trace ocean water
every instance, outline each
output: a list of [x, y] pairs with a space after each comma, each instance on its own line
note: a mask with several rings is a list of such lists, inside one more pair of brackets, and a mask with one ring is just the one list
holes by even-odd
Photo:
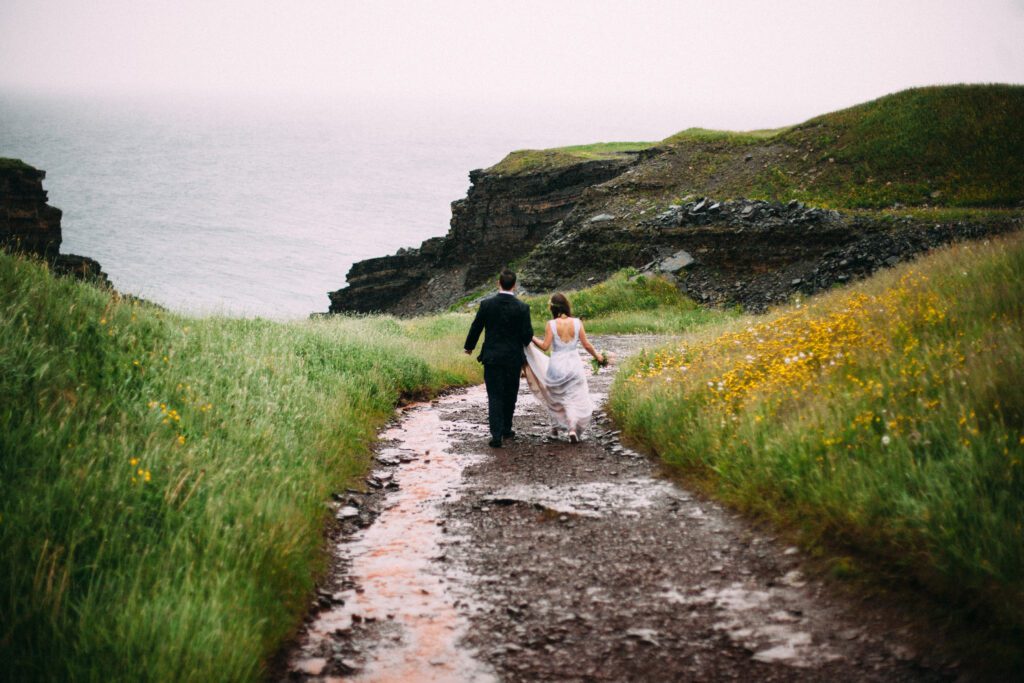
[[[327, 291], [342, 287], [352, 262], [386, 254], [448, 231], [450, 202], [466, 195], [469, 169], [490, 166], [512, 149], [576, 144], [601, 139], [602, 120], [586, 114], [551, 117], [538, 108], [529, 116], [501, 108], [489, 112], [442, 104], [190, 100], [186, 98], [58, 96], [0, 93], [0, 156], [19, 158], [45, 171], [50, 204], [63, 209], [63, 251], [97, 258], [119, 291], [137, 295], [179, 311], [296, 319], [328, 308]], [[660, 130], [655, 139], [673, 131]]]

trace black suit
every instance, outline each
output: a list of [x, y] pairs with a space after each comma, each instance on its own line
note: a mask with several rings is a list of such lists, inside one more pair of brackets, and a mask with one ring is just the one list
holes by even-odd
[[513, 295], [500, 293], [482, 301], [468, 334], [465, 344], [466, 351], [473, 351], [482, 331], [487, 330], [479, 358], [484, 367], [484, 378], [488, 396], [489, 425], [492, 438], [498, 441], [512, 431], [512, 419], [518, 393], [521, 368], [525, 363], [524, 347], [532, 341], [533, 333], [529, 307]]

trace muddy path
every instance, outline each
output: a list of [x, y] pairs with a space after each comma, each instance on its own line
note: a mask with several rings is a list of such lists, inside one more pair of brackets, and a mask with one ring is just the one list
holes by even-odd
[[[334, 565], [279, 678], [290, 680], [435, 681], [929, 681], [968, 677], [954, 664], [932, 654], [942, 647], [918, 618], [890, 605], [854, 599], [812, 575], [801, 553], [717, 505], [673, 484], [652, 460], [622, 445], [602, 410], [589, 436], [578, 446], [550, 437], [546, 416], [528, 393], [524, 380], [516, 415], [517, 438], [498, 450], [486, 446], [486, 396], [479, 386], [403, 410], [381, 437], [376, 468], [363, 489], [335, 494]], [[597, 346], [625, 355], [656, 340], [635, 336], [599, 338]], [[613, 374], [604, 370], [589, 382], [599, 404], [606, 396]]]

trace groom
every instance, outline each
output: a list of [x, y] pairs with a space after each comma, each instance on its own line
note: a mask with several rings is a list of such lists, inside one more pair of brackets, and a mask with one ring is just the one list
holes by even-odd
[[488, 416], [491, 438], [489, 445], [495, 448], [501, 448], [503, 438], [514, 438], [515, 434], [512, 428], [512, 419], [517, 398], [521, 371], [525, 361], [524, 347], [532, 341], [533, 333], [529, 307], [515, 296], [516, 274], [506, 269], [501, 272], [499, 279], [499, 293], [483, 300], [468, 333], [464, 347], [467, 354], [471, 354], [476, 345], [482, 330], [487, 330], [479, 359], [484, 367], [484, 377], [488, 398]]

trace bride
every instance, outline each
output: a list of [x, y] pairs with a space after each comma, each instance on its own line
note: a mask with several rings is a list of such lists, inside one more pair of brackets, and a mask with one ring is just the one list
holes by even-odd
[[[571, 443], [578, 443], [579, 437], [589, 426], [594, 405], [590, 395], [583, 362], [578, 352], [579, 344], [600, 363], [606, 362], [603, 355], [597, 352], [586, 336], [582, 321], [571, 316], [571, 307], [567, 298], [561, 293], [555, 293], [550, 299], [549, 306], [552, 316], [545, 329], [545, 336], [543, 340], [535, 336], [526, 349], [527, 364], [525, 373], [532, 392], [547, 409], [554, 424], [552, 433], [556, 435], [559, 428], [568, 430], [568, 436]], [[552, 348], [550, 359], [541, 352]]]

